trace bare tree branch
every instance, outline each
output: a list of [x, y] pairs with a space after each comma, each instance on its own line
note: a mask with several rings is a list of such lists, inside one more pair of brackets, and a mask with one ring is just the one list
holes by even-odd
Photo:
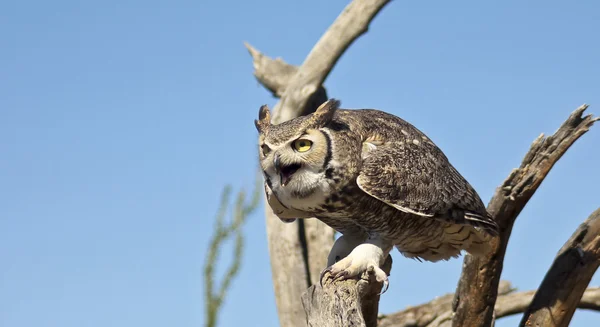
[[[388, 315], [381, 315], [379, 322], [378, 327], [423, 327], [435, 324], [439, 325], [441, 321], [448, 317], [451, 319], [452, 309], [452, 303], [454, 295], [451, 293], [438, 297], [427, 303], [415, 306], [409, 307], [401, 311]], [[510, 293], [515, 290], [509, 281], [501, 281], [497, 294], [505, 295]]]
[[322, 84], [339, 59], [348, 47], [359, 37], [366, 32], [371, 21], [377, 14], [390, 0], [354, 0], [343, 11], [323, 35], [313, 48], [299, 69], [290, 82], [279, 102], [275, 107], [273, 119], [275, 123], [289, 120], [298, 116], [302, 113], [310, 102], [312, 96]]
[[550, 326], [565, 327], [569, 325], [578, 303], [597, 269], [600, 265], [600, 207], [583, 223], [579, 227], [558, 253], [552, 265], [538, 289], [532, 302], [522, 319], [520, 326]]
[[[286, 63], [283, 59], [279, 58], [274, 59], [267, 56], [246, 42], [245, 45], [253, 59], [254, 75], [259, 82], [276, 97], [280, 98], [283, 94], [297, 72], [298, 67]], [[299, 116], [306, 115], [316, 110], [319, 105], [328, 100], [327, 92], [324, 86], [320, 85], [315, 93], [310, 97], [309, 102], [305, 107], [305, 110], [300, 113]]]
[[[516, 314], [525, 312], [530, 305], [534, 297], [536, 290], [530, 290], [530, 291], [514, 293], [504, 296], [499, 296], [495, 308], [496, 314], [496, 318], [500, 318]], [[585, 290], [578, 304], [576, 302], [575, 306], [580, 309], [586, 309], [600, 311], [600, 287], [592, 287]]]
[[[355, 39], [367, 31], [370, 22], [389, 0], [354, 0], [344, 10], [319, 40], [296, 73], [281, 60], [273, 60], [263, 55], [252, 47], [247, 45], [255, 67], [255, 75], [260, 82], [275, 95], [280, 95], [281, 99], [274, 109], [272, 123], [277, 124], [315, 110], [327, 97], [322, 85], [325, 79], [343, 53]], [[266, 221], [272, 272], [278, 311], [281, 326], [305, 326], [306, 321], [301, 302], [301, 295], [311, 285], [317, 282], [319, 271], [324, 268], [327, 253], [333, 244], [333, 231], [316, 219], [298, 220], [289, 224], [283, 224], [273, 213], [271, 208], [266, 205]], [[269, 76], [276, 73], [280, 76]]]
[[279, 58], [274, 59], [267, 56], [246, 42], [244, 44], [253, 59], [254, 75], [259, 82], [276, 97], [281, 97], [291, 80], [298, 71], [298, 67], [286, 63], [283, 59]]
[[[416, 306], [407, 308], [401, 311], [388, 315], [382, 315], [379, 319], [378, 327], [433, 327], [450, 326], [452, 313], [452, 302], [455, 294], [446, 294], [426, 303]], [[515, 292], [508, 281], [501, 281], [498, 293], [499, 295], [494, 309], [496, 318], [497, 319], [524, 312], [530, 305], [535, 294], [535, 290], [520, 292]], [[577, 307], [581, 309], [588, 309], [600, 311], [600, 286], [586, 289]], [[543, 324], [539, 326], [547, 326]]]
[[507, 179], [496, 191], [488, 206], [488, 210], [495, 218], [500, 228], [500, 237], [495, 239], [492, 244], [494, 250], [487, 256], [478, 258], [468, 255], [464, 258], [463, 271], [457, 289], [453, 310], [454, 311], [453, 326], [477, 326], [486, 327], [492, 325], [493, 315], [493, 310], [497, 295], [496, 293], [502, 270], [505, 253], [514, 222], [521, 211], [554, 165], [577, 139], [587, 132], [598, 118], [594, 118], [590, 115], [581, 116], [588, 106], [583, 105], [574, 111], [556, 132], [547, 138], [541, 135], [533, 143], [529, 151], [525, 156], [519, 168], [513, 170]]
[[577, 308], [591, 310], [600, 311], [600, 287], [593, 288], [588, 288], [584, 293]]

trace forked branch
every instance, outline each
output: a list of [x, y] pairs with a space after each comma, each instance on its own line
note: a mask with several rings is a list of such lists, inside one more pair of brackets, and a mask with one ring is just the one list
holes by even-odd
[[546, 137], [540, 135], [534, 142], [522, 162], [520, 167], [513, 170], [505, 181], [496, 191], [488, 206], [488, 211], [494, 216], [500, 227], [500, 237], [493, 241], [494, 250], [487, 256], [478, 258], [468, 255], [464, 258], [463, 271], [457, 289], [453, 309], [454, 313], [453, 326], [474, 326], [484, 327], [491, 326], [493, 318], [493, 309], [496, 301], [498, 285], [502, 269], [506, 249], [513, 225], [518, 215], [535, 192], [554, 165], [577, 139], [587, 132], [590, 127], [600, 118], [590, 115], [582, 116], [588, 105], [583, 105], [574, 111], [553, 135]]

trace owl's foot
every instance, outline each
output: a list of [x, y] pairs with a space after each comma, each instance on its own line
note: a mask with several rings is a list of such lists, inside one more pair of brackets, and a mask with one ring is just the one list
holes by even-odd
[[325, 269], [320, 275], [321, 287], [324, 274], [329, 273], [326, 279], [339, 280], [343, 280], [353, 278], [367, 272], [374, 275], [377, 282], [381, 282], [385, 284], [382, 293], [387, 290], [389, 283], [387, 274], [380, 268], [380, 265], [384, 260], [383, 252], [381, 248], [373, 244], [363, 243], [352, 250], [349, 255]]
[[365, 239], [360, 237], [354, 237], [345, 235], [341, 235], [335, 242], [332, 247], [328, 256], [327, 265], [329, 267], [335, 264], [335, 263], [348, 256], [357, 246], [365, 241]]

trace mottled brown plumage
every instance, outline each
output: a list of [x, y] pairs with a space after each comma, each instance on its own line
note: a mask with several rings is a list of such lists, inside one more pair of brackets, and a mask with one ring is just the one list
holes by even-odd
[[394, 245], [406, 257], [435, 261], [458, 256], [462, 249], [476, 255], [487, 252], [489, 237], [497, 234], [497, 226], [473, 188], [454, 168], [440, 149], [418, 129], [400, 118], [384, 112], [370, 109], [352, 110], [339, 109], [339, 101], [330, 100], [318, 108], [316, 112], [278, 125], [270, 125], [268, 109], [263, 106], [256, 124], [259, 134], [260, 163], [265, 177], [265, 188], [270, 205], [276, 214], [285, 221], [296, 218], [316, 217], [344, 235], [336, 241], [329, 258], [330, 269], [334, 276], [347, 277], [356, 275], [371, 265], [378, 267]]

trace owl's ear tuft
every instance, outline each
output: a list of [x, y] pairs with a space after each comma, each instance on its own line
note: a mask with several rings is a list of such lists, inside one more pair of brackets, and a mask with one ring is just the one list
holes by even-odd
[[313, 114], [311, 118], [311, 125], [314, 127], [322, 127], [329, 123], [333, 117], [335, 111], [340, 107], [341, 101], [334, 99], [329, 99], [329, 100], [320, 105]]
[[258, 120], [255, 120], [254, 122], [258, 132], [261, 133], [265, 132], [266, 130], [270, 125], [270, 119], [271, 121], [270, 113], [269, 109], [267, 105], [262, 105], [259, 110]]

